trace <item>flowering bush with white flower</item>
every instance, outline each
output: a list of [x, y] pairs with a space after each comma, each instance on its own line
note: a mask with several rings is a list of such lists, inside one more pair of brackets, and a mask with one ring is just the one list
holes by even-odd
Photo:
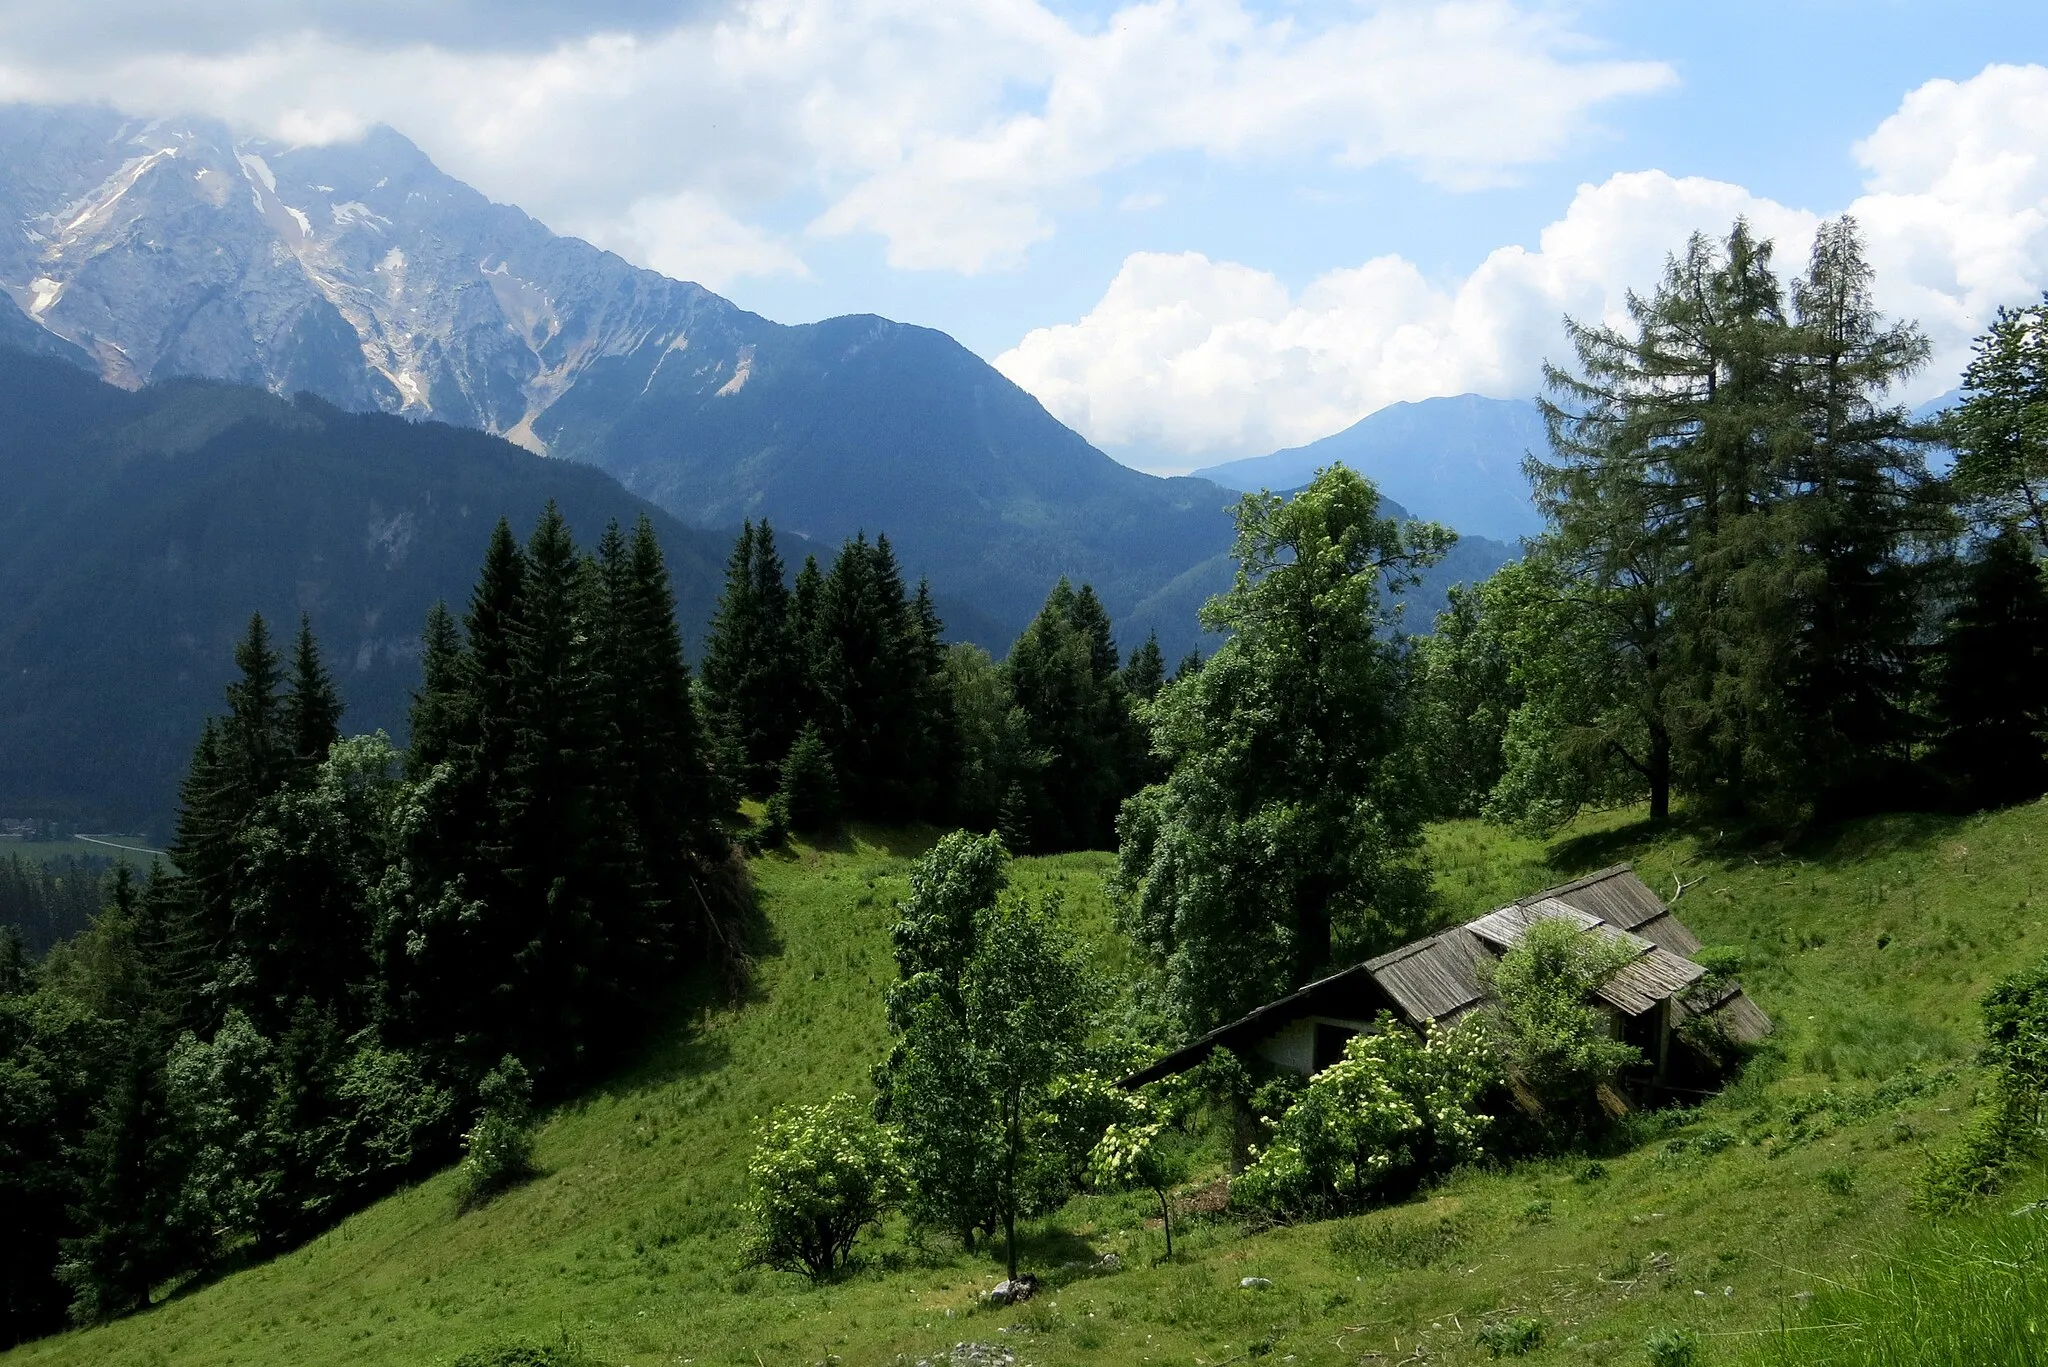
[[1447, 1028], [1434, 1025], [1422, 1038], [1384, 1012], [1372, 1029], [1351, 1038], [1340, 1061], [1316, 1075], [1275, 1126], [1272, 1142], [1232, 1184], [1232, 1202], [1273, 1215], [1327, 1214], [1360, 1207], [1483, 1154], [1482, 1140], [1493, 1118], [1475, 1109], [1488, 1089], [1499, 1081], [1499, 1070], [1485, 1030], [1474, 1021]]
[[847, 1266], [855, 1240], [897, 1200], [901, 1182], [900, 1167], [891, 1137], [851, 1095], [840, 1094], [819, 1105], [781, 1108], [769, 1122], [749, 1166], [751, 1191], [745, 1207], [750, 1229], [747, 1260], [758, 1265], [801, 1273], [818, 1282]]

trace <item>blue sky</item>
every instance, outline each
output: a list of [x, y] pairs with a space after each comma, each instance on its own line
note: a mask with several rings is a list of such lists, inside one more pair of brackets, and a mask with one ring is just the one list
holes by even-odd
[[1325, 436], [1384, 403], [1450, 392], [1529, 393], [1563, 314], [1616, 317], [1626, 288], [1651, 284], [1662, 252], [1743, 212], [1778, 239], [1789, 276], [1817, 219], [1853, 209], [1865, 227], [1884, 305], [1927, 325], [1937, 360], [1905, 399], [1944, 390], [1989, 311], [2048, 288], [2048, 8], [2040, 4], [1814, 0], [1555, 5], [1536, 0], [1164, 0], [1079, 6], [1054, 0], [600, 0], [574, 7], [523, 0], [196, 0], [173, 11], [145, 0], [0, 10], [0, 98], [103, 98], [143, 112], [217, 114], [254, 133], [300, 141], [352, 137], [374, 120], [398, 126], [454, 174], [550, 223], [785, 322], [871, 311], [948, 330], [1105, 448], [1148, 469], [1183, 469]]

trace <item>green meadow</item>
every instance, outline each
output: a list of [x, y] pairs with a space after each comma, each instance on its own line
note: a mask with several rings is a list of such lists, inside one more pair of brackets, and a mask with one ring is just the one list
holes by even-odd
[[[992, 1310], [978, 1296], [1002, 1276], [1000, 1249], [920, 1241], [897, 1221], [865, 1244], [859, 1270], [825, 1287], [738, 1266], [738, 1203], [757, 1121], [778, 1105], [861, 1091], [885, 1041], [881, 997], [893, 971], [886, 931], [927, 834], [860, 831], [835, 846], [762, 856], [752, 863], [767, 924], [751, 990], [736, 1004], [706, 988], [637, 1064], [549, 1114], [538, 1137], [539, 1178], [460, 1216], [449, 1172], [374, 1205], [292, 1254], [186, 1289], [146, 1314], [17, 1348], [6, 1367], [436, 1364], [509, 1344], [549, 1348], [563, 1362], [662, 1364], [938, 1363], [959, 1343], [993, 1344], [1020, 1364], [1474, 1363], [1507, 1351], [1530, 1363], [1650, 1363], [1656, 1334], [1667, 1362], [1970, 1362], [1886, 1342], [2007, 1343], [1997, 1361], [2034, 1362], [2048, 1318], [2042, 1216], [2016, 1214], [2043, 1185], [2029, 1173], [1978, 1209], [1938, 1221], [1912, 1205], [1926, 1158], [1966, 1120], [1977, 1097], [1975, 1004], [1995, 979], [2048, 952], [2048, 806], [2033, 804], [1980, 817], [1893, 816], [1849, 825], [1810, 845], [1763, 849], [1690, 825], [1653, 828], [1625, 814], [1587, 821], [1547, 844], [1466, 822], [1431, 831], [1440, 915], [1446, 922], [1597, 867], [1628, 859], [1709, 945], [1738, 950], [1746, 987], [1780, 1028], [1735, 1084], [1696, 1107], [1636, 1116], [1606, 1151], [1456, 1174], [1409, 1203], [1344, 1220], [1259, 1229], [1190, 1202], [1168, 1265], [1150, 1197], [1083, 1197], [1027, 1231], [1023, 1259], [1048, 1285], [1026, 1305]], [[1102, 889], [1111, 855], [1019, 859], [1017, 888], [1062, 894], [1063, 913], [1109, 974], [1129, 971]], [[1960, 1338], [1967, 1316], [1996, 1319], [2007, 1338]]]

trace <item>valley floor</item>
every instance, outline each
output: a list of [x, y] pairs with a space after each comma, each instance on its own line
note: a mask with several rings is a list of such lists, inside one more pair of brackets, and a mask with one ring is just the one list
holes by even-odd
[[[1812, 1290], [1929, 1223], [1908, 1206], [1928, 1150], [1945, 1142], [1974, 1104], [1975, 1003], [1993, 980], [2048, 951], [2048, 807], [2038, 804], [1978, 818], [1884, 817], [1786, 854], [1717, 845], [1708, 833], [1596, 821], [1547, 847], [1469, 823], [1431, 833], [1444, 917], [1471, 915], [1550, 882], [1626, 858], [1667, 898], [1683, 876], [1682, 916], [1708, 944], [1740, 948], [1748, 990], [1780, 1025], [1771, 1049], [1727, 1093], [1642, 1124], [1616, 1153], [1456, 1175], [1420, 1200], [1353, 1219], [1255, 1231], [1230, 1221], [1189, 1219], [1166, 1266], [1145, 1198], [1084, 1198], [1033, 1229], [1024, 1262], [1048, 1279], [1048, 1292], [1018, 1309], [978, 1309], [977, 1295], [1002, 1276], [996, 1252], [917, 1247], [897, 1225], [868, 1246], [865, 1270], [826, 1288], [737, 1267], [739, 1194], [756, 1121], [777, 1105], [861, 1090], [885, 1043], [881, 996], [893, 970], [885, 931], [923, 838], [870, 833], [837, 848], [763, 857], [754, 865], [774, 938], [746, 1004], [697, 1011], [638, 1066], [552, 1113], [539, 1137], [540, 1178], [473, 1214], [457, 1215], [450, 1173], [383, 1201], [293, 1254], [186, 1293], [138, 1318], [42, 1341], [0, 1357], [5, 1367], [291, 1364], [307, 1367], [445, 1363], [495, 1343], [563, 1345], [594, 1362], [625, 1364], [914, 1363], [980, 1341], [1031, 1364], [1462, 1363], [1488, 1360], [1480, 1328], [1508, 1316], [1543, 1322], [1531, 1363], [1647, 1363], [1646, 1338], [1665, 1326], [1697, 1330], [1704, 1364], [1743, 1360], [1781, 1326], [1805, 1323]], [[1121, 963], [1101, 886], [1112, 859], [1098, 854], [1018, 861], [1019, 884], [1063, 892], [1065, 912], [1112, 971]]]

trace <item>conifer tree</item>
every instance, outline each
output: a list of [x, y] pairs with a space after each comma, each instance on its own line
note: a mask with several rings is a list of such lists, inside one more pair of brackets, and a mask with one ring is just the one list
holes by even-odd
[[844, 544], [829, 573], [818, 586], [816, 614], [811, 631], [816, 724], [833, 758], [844, 803], [852, 815], [891, 822], [912, 815], [930, 778], [931, 735], [924, 709], [937, 685], [926, 673], [929, 654], [886, 537], [870, 544], [863, 534]]
[[473, 741], [464, 643], [457, 622], [444, 603], [437, 601], [430, 610], [422, 633], [422, 682], [413, 695], [409, 718], [408, 777], [418, 780], [436, 765], [453, 760], [459, 747]]
[[1821, 224], [1806, 275], [1794, 285], [1796, 397], [1803, 414], [1785, 496], [1794, 522], [1800, 572], [1790, 604], [1801, 625], [1789, 669], [1798, 736], [1779, 783], [1791, 798], [1831, 811], [1866, 805], [1906, 767], [1917, 727], [1911, 707], [1919, 688], [1919, 637], [1930, 552], [1953, 534], [1942, 494], [1926, 467], [1923, 435], [1893, 393], [1929, 359], [1929, 342], [1917, 326], [1882, 319], [1871, 300], [1873, 280], [1852, 218]]
[[587, 969], [602, 958], [602, 905], [643, 894], [620, 864], [617, 815], [602, 784], [603, 762], [613, 742], [597, 709], [582, 617], [584, 570], [565, 521], [551, 501], [528, 542], [518, 624], [511, 643], [506, 766], [492, 796], [504, 853], [502, 902], [491, 905], [498, 938], [491, 1032], [504, 1048], [543, 1067], [570, 1062], [578, 1053], [604, 984], [591, 982]]
[[323, 663], [308, 618], [303, 615], [294, 648], [292, 677], [285, 700], [282, 728], [291, 750], [294, 772], [303, 776], [325, 759], [329, 748], [340, 738], [339, 722], [345, 708]]
[[1155, 630], [1148, 637], [1144, 644], [1133, 650], [1121, 673], [1126, 692], [1134, 699], [1149, 702], [1155, 697], [1166, 682], [1164, 659]]
[[720, 742], [740, 766], [743, 790], [757, 795], [771, 786], [779, 763], [793, 741], [800, 719], [803, 689], [788, 587], [770, 523], [745, 523], [726, 571], [726, 584], [706, 642], [702, 671], [707, 710]]
[[1039, 614], [1014, 644], [1006, 663], [1015, 702], [1025, 720], [1027, 741], [1045, 759], [1026, 784], [1032, 848], [1050, 850], [1106, 846], [1113, 838], [1116, 807], [1129, 790], [1125, 773], [1134, 745], [1128, 699], [1119, 676], [1118, 657], [1108, 620], [1091, 588], [1075, 591], [1064, 577], [1056, 584]]
[[1960, 798], [1970, 806], [2001, 806], [2048, 792], [2048, 584], [2026, 538], [2014, 527], [1983, 543], [1968, 566], [1962, 595], [1941, 639], [1934, 712], [1938, 730], [1932, 758], [1937, 773], [1954, 785]]
[[[239, 675], [226, 689], [227, 715], [204, 729], [181, 795], [181, 811], [171, 851], [182, 885], [177, 899], [184, 922], [179, 934], [193, 944], [195, 953], [218, 972], [233, 977], [232, 950], [234, 907], [240, 876], [239, 833], [259, 804], [284, 785], [296, 760], [287, 730], [280, 663], [269, 643], [268, 627], [258, 615], [234, 653]], [[217, 1005], [220, 994], [206, 993]]]
[[1964, 374], [1964, 400], [1943, 419], [1944, 433], [1957, 452], [1954, 480], [1980, 522], [1993, 527], [2016, 525], [2026, 530], [2041, 553], [2048, 553], [2048, 295], [2042, 301], [2023, 308], [2001, 308], [1987, 331], [1976, 340], [1973, 359]]
[[629, 545], [613, 525], [601, 541], [598, 559], [601, 607], [592, 633], [597, 650], [602, 704], [614, 740], [613, 791], [630, 825], [651, 895], [645, 922], [608, 928], [607, 942], [614, 961], [610, 971], [644, 991], [683, 951], [683, 929], [697, 920], [691, 885], [698, 858], [715, 854], [716, 833], [707, 766], [665, 560], [649, 520], [641, 518]]
[[115, 1032], [107, 1084], [77, 1159], [79, 1198], [75, 1214], [81, 1233], [65, 1241], [58, 1276], [73, 1292], [72, 1315], [82, 1323], [102, 1320], [148, 1305], [152, 1289], [174, 1275], [205, 1262], [208, 1233], [186, 1194], [191, 1160], [189, 1141], [169, 1102], [164, 1068], [174, 1022], [165, 1012], [158, 971], [164, 936], [124, 866], [117, 870], [107, 906], [92, 931], [89, 1005]]

